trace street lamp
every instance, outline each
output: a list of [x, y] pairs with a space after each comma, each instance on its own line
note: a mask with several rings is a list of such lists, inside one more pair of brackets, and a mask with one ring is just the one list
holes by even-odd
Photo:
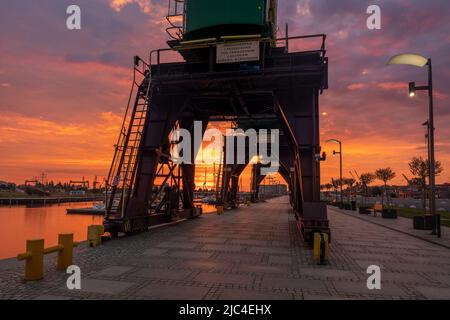
[[343, 202], [343, 170], [342, 151], [342, 142], [339, 140], [335, 139], [331, 139], [326, 141], [328, 143], [334, 143], [339, 144], [339, 152], [335, 151], [333, 151], [333, 156], [338, 155], [340, 156], [340, 199], [341, 205]]
[[418, 67], [423, 67], [428, 66], [428, 85], [424, 86], [418, 86], [413, 82], [409, 83], [409, 93], [410, 97], [414, 97], [416, 95], [416, 91], [421, 91], [425, 90], [428, 91], [429, 99], [429, 108], [428, 137], [430, 146], [429, 149], [429, 166], [430, 168], [429, 173], [430, 195], [430, 208], [431, 214], [435, 217], [435, 221], [433, 233], [441, 237], [440, 222], [440, 217], [436, 215], [435, 176], [435, 153], [434, 132], [435, 134], [434, 119], [433, 94], [432, 63], [431, 58], [426, 58], [420, 55], [414, 54], [401, 54], [392, 57], [389, 61], [387, 65], [410, 65]]

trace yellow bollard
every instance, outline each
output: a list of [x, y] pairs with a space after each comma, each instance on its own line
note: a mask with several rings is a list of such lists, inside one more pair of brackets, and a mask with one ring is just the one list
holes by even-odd
[[314, 247], [313, 251], [314, 256], [313, 257], [316, 262], [321, 265], [328, 263], [329, 259], [329, 235], [325, 233], [314, 233]]
[[217, 211], [217, 215], [223, 215], [224, 213], [224, 207], [222, 206], [217, 206], [216, 209]]
[[26, 252], [18, 255], [18, 260], [26, 260], [25, 269], [25, 280], [30, 281], [39, 280], [43, 278], [43, 268], [44, 246], [44, 239], [39, 239], [37, 240], [27, 240], [26, 245]]
[[71, 264], [72, 266], [73, 254], [73, 248], [78, 244], [73, 242], [73, 234], [59, 234], [58, 239], [59, 247], [62, 248], [58, 251], [57, 264], [57, 270], [66, 270]]
[[88, 243], [89, 247], [95, 247], [99, 245], [101, 245], [102, 239], [101, 241], [101, 237], [104, 233], [104, 226], [102, 225], [92, 225], [88, 227]]
[[25, 269], [25, 280], [30, 281], [41, 280], [43, 277], [43, 270], [44, 262], [43, 258], [45, 254], [58, 252], [57, 263], [57, 270], [65, 270], [72, 264], [73, 254], [73, 248], [79, 244], [73, 241], [73, 234], [60, 234], [58, 240], [59, 244], [49, 248], [44, 248], [44, 239], [34, 240], [27, 240], [26, 245], [27, 247], [26, 252], [18, 255], [18, 260], [26, 260]]
[[203, 214], [203, 210], [202, 206], [196, 206], [195, 211], [195, 215], [197, 216], [201, 216]]

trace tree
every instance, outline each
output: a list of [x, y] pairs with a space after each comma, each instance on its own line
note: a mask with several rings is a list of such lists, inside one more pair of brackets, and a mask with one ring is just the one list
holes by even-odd
[[382, 197], [382, 205], [384, 205], [384, 196], [386, 196], [386, 198], [387, 206], [390, 207], [391, 206], [390, 202], [390, 198], [388, 194], [387, 193], [387, 183], [391, 180], [395, 178], [396, 174], [390, 167], [386, 168], [383, 168], [376, 170], [375, 174], [377, 178], [377, 179], [381, 180], [384, 184], [384, 193]]
[[[409, 181], [410, 184], [419, 187], [422, 193], [422, 207], [425, 214], [426, 212], [427, 185], [427, 179], [429, 178], [430, 168], [429, 161], [425, 160], [421, 157], [414, 157], [409, 163], [410, 172], [415, 177]], [[435, 163], [435, 174], [438, 175], [443, 172], [443, 167], [441, 162], [437, 161]]]
[[333, 189], [333, 185], [330, 183], [326, 183], [328, 184], [321, 185], [321, 190], [329, 191], [329, 190]]
[[331, 180], [331, 184], [333, 187], [335, 191], [335, 201], [338, 202], [337, 200], [338, 196], [338, 192], [340, 185], [340, 179], [336, 179], [332, 178]]
[[349, 200], [350, 202], [351, 198], [353, 186], [356, 182], [357, 181], [353, 178], [343, 178], [342, 180], [343, 185], [345, 185], [349, 187], [350, 194], [349, 196]]
[[363, 189], [363, 205], [365, 205], [366, 199], [368, 196], [368, 187], [375, 179], [376, 178], [374, 174], [372, 173], [364, 173], [359, 176], [360, 183]]
[[328, 184], [321, 185], [321, 190], [327, 191], [326, 192], [326, 196], [328, 202], [329, 195], [329, 191], [333, 189], [333, 185], [330, 183], [326, 183]]

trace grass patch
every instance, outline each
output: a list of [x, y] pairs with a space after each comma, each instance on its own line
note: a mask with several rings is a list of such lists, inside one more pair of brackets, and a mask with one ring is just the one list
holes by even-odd
[[[395, 207], [399, 216], [411, 219], [415, 216], [424, 215], [423, 210], [420, 209], [406, 208]], [[439, 212], [437, 213], [441, 215], [441, 225], [445, 226], [450, 227], [450, 212]]]

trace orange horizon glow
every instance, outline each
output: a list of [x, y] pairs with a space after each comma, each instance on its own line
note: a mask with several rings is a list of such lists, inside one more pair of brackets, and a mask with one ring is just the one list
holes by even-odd
[[[22, 184], [27, 180], [41, 179], [41, 174], [45, 173], [47, 181], [67, 183], [71, 180], [79, 180], [83, 178], [91, 182], [97, 177], [97, 181], [102, 182], [108, 171], [114, 148], [113, 146], [122, 118], [107, 112], [99, 116], [103, 123], [87, 127], [79, 127], [75, 125], [60, 125], [44, 120], [29, 119], [17, 116], [12, 119], [0, 115], [0, 124], [4, 121], [13, 122], [17, 125], [11, 128], [3, 124], [0, 128], [1, 137], [0, 143], [7, 141], [18, 146], [13, 149], [15, 157], [0, 160], [1, 167], [7, 169], [1, 173], [0, 180]], [[402, 185], [406, 184], [401, 174], [410, 176], [407, 163], [412, 156], [427, 155], [416, 152], [420, 145], [408, 144], [398, 141], [394, 144], [386, 145], [384, 139], [379, 137], [372, 137], [370, 143], [361, 139], [351, 139], [343, 141], [343, 171], [345, 177], [351, 177], [350, 170], [354, 176], [356, 171], [360, 174], [366, 172], [373, 172], [379, 168], [389, 166], [398, 174], [391, 184]], [[208, 189], [214, 189], [215, 177], [212, 172], [219, 169], [219, 151], [205, 145], [201, 148], [197, 157], [196, 184], [197, 188], [202, 188], [205, 181]], [[339, 158], [332, 156], [333, 150], [337, 150], [337, 145], [324, 142], [328, 139], [322, 138], [322, 150], [327, 153], [327, 161], [321, 163], [322, 178], [320, 183], [327, 183], [333, 178], [339, 178]], [[242, 174], [243, 184], [248, 189], [251, 170], [249, 165]], [[88, 149], [86, 139], [95, 136], [97, 132], [105, 132], [104, 136], [96, 137]], [[25, 146], [29, 144], [43, 146], [30, 153], [30, 149]], [[438, 183], [448, 182], [445, 173], [436, 179]], [[72, 148], [60, 148], [61, 144], [70, 144]], [[281, 176], [276, 175], [278, 181], [285, 183]], [[41, 133], [37, 138], [34, 133], [36, 129]], [[444, 161], [444, 167], [450, 165]]]
[[[167, 47], [166, 23], [167, 3], [143, 0], [83, 1], [83, 11], [87, 12], [82, 29], [75, 32], [67, 31], [60, 13], [65, 10], [63, 1], [29, 2], [26, 11], [19, 2], [8, 2], [8, 10], [0, 11], [4, 25], [0, 30], [0, 141], [0, 180], [21, 184], [45, 172], [48, 180], [67, 182], [84, 178], [92, 182], [96, 175], [99, 182], [108, 174], [132, 81], [132, 59], [135, 54], [146, 59], [151, 49]], [[331, 156], [336, 145], [324, 142], [333, 138], [343, 141], [344, 177], [350, 177], [350, 172], [374, 172], [377, 168], [390, 167], [398, 174], [391, 184], [406, 185], [401, 174], [409, 175], [408, 163], [413, 156], [427, 157], [424, 130], [421, 124], [428, 119], [428, 102], [425, 94], [419, 92], [414, 100], [408, 97], [408, 81], [426, 82], [426, 71], [417, 68], [403, 67], [386, 67], [387, 60], [395, 53], [419, 51], [433, 58], [435, 82], [436, 159], [442, 162], [445, 171], [437, 179], [438, 184], [450, 182], [450, 113], [448, 109], [450, 98], [450, 59], [448, 30], [450, 25], [441, 4], [430, 1], [425, 4], [415, 3], [416, 8], [408, 14], [398, 14], [410, 5], [399, 6], [393, 2], [384, 9], [383, 32], [366, 31], [363, 12], [349, 12], [346, 20], [334, 11], [342, 8], [338, 2], [330, 2], [325, 6], [313, 1], [300, 1], [298, 8], [287, 0], [279, 4], [279, 24], [289, 21], [291, 35], [327, 33], [330, 87], [320, 96], [321, 146], [328, 156], [327, 161], [321, 163], [321, 184], [339, 176], [339, 160]], [[203, 186], [205, 169], [201, 166], [196, 175], [196, 187]], [[299, 42], [289, 47], [293, 50], [313, 48], [316, 44]], [[242, 179], [247, 181], [250, 175], [247, 167]], [[45, 19], [34, 12], [49, 12]], [[207, 173], [208, 185], [213, 180], [212, 173]], [[399, 37], [407, 27], [408, 37]], [[213, 172], [213, 166], [208, 166], [208, 171]]]

